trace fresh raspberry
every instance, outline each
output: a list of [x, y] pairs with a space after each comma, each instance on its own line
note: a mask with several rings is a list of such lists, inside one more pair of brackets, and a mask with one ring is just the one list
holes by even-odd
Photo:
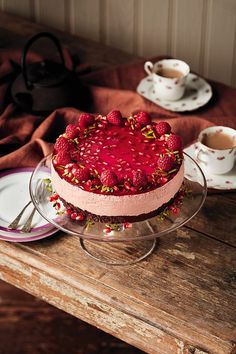
[[88, 168], [86, 167], [84, 168], [73, 168], [72, 173], [74, 174], [75, 178], [79, 180], [80, 181], [81, 181], [85, 182], [89, 180], [90, 176], [90, 172]]
[[62, 150], [57, 153], [55, 161], [56, 161], [56, 164], [65, 166], [66, 165], [69, 163], [71, 163], [71, 158], [69, 152], [64, 150]]
[[147, 177], [144, 171], [133, 171], [133, 185], [138, 188], [143, 187], [145, 187], [146, 186], [148, 182]]
[[93, 125], [93, 124], [95, 120], [95, 119], [93, 115], [86, 113], [84, 113], [80, 115], [78, 122], [79, 127], [83, 129], [87, 128], [88, 126]]
[[101, 185], [101, 180], [100, 182], [99, 178], [95, 178], [92, 180], [92, 184], [93, 186], [97, 186]]
[[105, 227], [103, 231], [106, 233], [110, 233], [112, 230], [112, 228], [108, 227], [106, 227], [106, 229]]
[[159, 182], [161, 186], [162, 186], [168, 182], [168, 178], [163, 176], [162, 175], [159, 179]]
[[120, 111], [116, 110], [112, 110], [107, 116], [107, 120], [109, 123], [113, 125], [120, 126], [122, 125], [122, 116]]
[[77, 213], [76, 219], [77, 221], [81, 221], [84, 220], [85, 216], [81, 213], [79, 213], [78, 215]]
[[141, 111], [137, 114], [136, 118], [136, 122], [142, 125], [146, 125], [151, 123], [151, 119], [148, 113], [143, 111]]
[[166, 155], [162, 157], [159, 157], [157, 161], [158, 168], [166, 172], [170, 171], [173, 167], [174, 166], [174, 162], [172, 158], [170, 156]]
[[77, 215], [77, 214], [78, 213], [74, 212], [70, 214], [70, 216], [74, 221], [76, 219]]
[[70, 207], [66, 209], [66, 214], [71, 215], [73, 211], [72, 208], [70, 208]]
[[118, 182], [116, 174], [112, 171], [108, 170], [104, 170], [101, 174], [101, 180], [102, 184], [108, 187], [112, 187], [116, 185]]
[[65, 133], [66, 131], [66, 136], [70, 139], [75, 139], [78, 135], [78, 130], [76, 126], [72, 124], [68, 124], [70, 125], [67, 125], [66, 129]]
[[158, 123], [157, 123], [155, 128], [158, 135], [161, 136], [165, 134], [169, 134], [171, 131], [171, 127], [168, 122], [163, 121]]
[[65, 151], [69, 151], [73, 149], [74, 147], [74, 146], [73, 142], [70, 141], [66, 138], [62, 136], [60, 137], [56, 140], [55, 146], [54, 144], [54, 148], [56, 152]]
[[173, 134], [171, 134], [167, 141], [167, 145], [169, 149], [169, 150], [174, 151], [181, 150], [182, 148], [182, 140], [180, 136]]

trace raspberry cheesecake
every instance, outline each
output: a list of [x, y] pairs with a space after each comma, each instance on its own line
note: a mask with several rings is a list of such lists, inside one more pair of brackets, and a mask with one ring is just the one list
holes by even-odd
[[59, 197], [67, 209], [67, 213], [71, 215], [73, 219], [81, 220], [87, 217], [96, 221], [109, 222], [120, 222], [142, 220], [153, 216], [162, 210], [175, 196], [181, 187], [184, 176], [184, 170], [181, 138], [172, 132], [169, 124], [164, 121], [158, 123], [152, 122], [150, 117], [145, 111], [124, 118], [119, 111], [114, 110], [105, 116], [101, 115], [80, 114], [77, 124], [69, 124], [66, 128], [65, 133], [58, 138], [54, 146], [51, 174], [52, 184]]

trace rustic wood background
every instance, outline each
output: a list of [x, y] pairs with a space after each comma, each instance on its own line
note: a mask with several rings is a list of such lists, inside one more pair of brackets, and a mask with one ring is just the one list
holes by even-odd
[[162, 54], [171, 55], [188, 61], [192, 70], [208, 78], [236, 87], [236, 0], [230, 0], [106, 0], [0, 0], [0, 10], [19, 15], [41, 24], [46, 24], [58, 29], [103, 43], [123, 50], [130, 53], [146, 57]]
[[117, 339], [54, 307], [0, 280], [0, 354], [66, 354], [125, 354], [142, 354], [143, 352]]

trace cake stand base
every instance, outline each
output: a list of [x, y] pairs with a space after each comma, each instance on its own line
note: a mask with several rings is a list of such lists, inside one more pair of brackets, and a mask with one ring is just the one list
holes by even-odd
[[123, 242], [107, 242], [91, 241], [80, 238], [80, 243], [82, 248], [87, 255], [100, 262], [109, 265], [120, 266], [124, 266], [134, 264], [144, 259], [150, 255], [154, 250], [157, 243], [157, 239], [135, 241]]

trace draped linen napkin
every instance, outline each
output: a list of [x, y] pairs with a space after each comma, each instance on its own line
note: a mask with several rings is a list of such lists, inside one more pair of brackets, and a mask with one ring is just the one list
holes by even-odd
[[[138, 84], [146, 75], [143, 68], [144, 60], [139, 60], [134, 63], [108, 67], [98, 70], [91, 70], [85, 65], [77, 65], [77, 74], [82, 82], [89, 91], [90, 97], [90, 105], [86, 112], [106, 114], [113, 109], [119, 109], [125, 117], [140, 110], [147, 111], [155, 121], [167, 120], [175, 132], [181, 135], [185, 146], [194, 141], [202, 129], [212, 125], [222, 125], [231, 127], [236, 129], [236, 90], [220, 83], [210, 82], [213, 89], [213, 97], [209, 103], [196, 111], [179, 113], [166, 110], [140, 96], [136, 91]], [[14, 63], [20, 63], [20, 52], [15, 50], [5, 51], [1, 50], [0, 55], [0, 170], [16, 167], [34, 166], [46, 155], [52, 151], [52, 147], [58, 135], [62, 133], [68, 123], [76, 123], [82, 110], [69, 107], [58, 109], [47, 116], [37, 116], [20, 111], [13, 102], [9, 93], [10, 86], [14, 76]], [[70, 55], [65, 51], [67, 68], [71, 69], [73, 65]], [[41, 60], [37, 54], [30, 53], [30, 61]], [[159, 58], [151, 58], [156, 62]], [[80, 98], [78, 95], [78, 103]]]

